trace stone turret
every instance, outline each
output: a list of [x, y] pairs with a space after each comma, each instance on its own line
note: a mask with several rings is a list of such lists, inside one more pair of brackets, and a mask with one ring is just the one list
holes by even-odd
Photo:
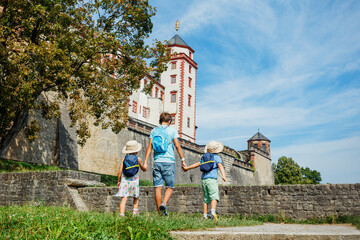
[[269, 158], [271, 158], [270, 155], [270, 143], [271, 141], [258, 131], [253, 137], [248, 140], [248, 150], [260, 150], [268, 154]]

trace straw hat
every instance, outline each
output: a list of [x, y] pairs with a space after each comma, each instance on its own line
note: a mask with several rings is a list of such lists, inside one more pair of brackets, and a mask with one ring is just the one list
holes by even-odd
[[212, 141], [208, 143], [205, 147], [204, 152], [207, 153], [205, 152], [214, 153], [218, 153], [222, 152], [224, 145], [220, 142], [216, 141]]
[[129, 140], [123, 148], [122, 153], [126, 154], [128, 153], [132, 153], [139, 152], [141, 150], [142, 146], [142, 145], [135, 140], [131, 140], [130, 142]]

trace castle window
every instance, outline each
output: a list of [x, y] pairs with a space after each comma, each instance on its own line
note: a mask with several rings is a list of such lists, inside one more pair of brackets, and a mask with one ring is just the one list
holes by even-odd
[[262, 150], [265, 151], [266, 151], [266, 145], [264, 143], [262, 146]]
[[191, 73], [191, 69], [192, 69], [191, 65], [189, 65], [189, 73]]
[[171, 103], [175, 103], [176, 101], [176, 92], [171, 92]]
[[189, 52], [189, 56], [192, 60], [192, 54], [193, 53]]
[[191, 107], [191, 95], [188, 95], [188, 106]]
[[158, 97], [158, 88], [155, 88], [155, 97]]
[[174, 125], [175, 123], [175, 118], [176, 114], [171, 114], [171, 124]]
[[147, 80], [144, 79], [144, 86], [145, 88], [147, 84]]
[[189, 77], [188, 85], [191, 89], [192, 78]]
[[171, 65], [171, 69], [176, 69], [176, 62], [172, 62]]
[[150, 109], [145, 107], [143, 107], [143, 117], [145, 118], [149, 118], [150, 113]]
[[190, 118], [188, 116], [187, 121], [187, 127], [190, 128]]
[[176, 75], [171, 75], [171, 83], [176, 83]]
[[135, 101], [133, 101], [133, 106], [132, 111], [135, 113], [137, 113], [137, 102]]
[[254, 149], [255, 148], [258, 148], [258, 144], [253, 144]]
[[164, 91], [163, 93], [161, 90], [160, 95], [161, 100], [163, 100]]

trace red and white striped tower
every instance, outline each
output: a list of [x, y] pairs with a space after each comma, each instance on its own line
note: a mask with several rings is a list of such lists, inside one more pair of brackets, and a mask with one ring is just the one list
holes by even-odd
[[168, 69], [161, 74], [161, 85], [165, 86], [164, 101], [164, 110], [173, 116], [173, 125], [178, 131], [181, 138], [196, 143], [196, 81], [197, 63], [193, 60], [194, 50], [184, 42], [185, 41], [177, 34], [170, 39], [168, 47], [171, 49], [171, 59], [168, 65]]

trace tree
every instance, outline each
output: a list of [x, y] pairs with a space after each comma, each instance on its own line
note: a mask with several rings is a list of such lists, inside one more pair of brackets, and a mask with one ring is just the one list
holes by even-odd
[[139, 89], [139, 82], [149, 71], [155, 71], [155, 80], [159, 78], [161, 72], [166, 69], [166, 63], [169, 59], [169, 53], [161, 42], [155, 40], [152, 47], [145, 44], [144, 40], [149, 37], [153, 26], [150, 18], [154, 15], [156, 9], [150, 6], [147, 0], [3, 0], [0, 4], [0, 155], [5, 152], [9, 144], [18, 131], [25, 127], [25, 132], [30, 140], [34, 140], [41, 128], [36, 121], [28, 122], [29, 113], [39, 109], [45, 118], [49, 119], [60, 116], [59, 103], [65, 100], [69, 102], [69, 113], [73, 126], [76, 122], [79, 144], [83, 144], [90, 135], [88, 128], [90, 115], [95, 119], [95, 125], [100, 125], [104, 128], [110, 128], [116, 133], [126, 126], [128, 109], [127, 100], [134, 90]]
[[284, 156], [283, 156], [278, 159], [278, 163], [273, 165], [275, 177], [275, 184], [297, 184], [301, 183], [302, 178], [300, 166], [291, 158], [288, 158]]
[[305, 168], [301, 168], [302, 175], [303, 179], [303, 183], [306, 184], [319, 184], [322, 180], [320, 172], [319, 172], [315, 170], [311, 170], [311, 169], [307, 167]]
[[312, 170], [307, 167], [305, 168], [300, 167], [292, 158], [288, 158], [283, 156], [278, 159], [278, 163], [272, 165], [274, 170], [275, 178], [275, 184], [316, 184], [320, 183], [321, 179], [320, 173], [315, 170]]

